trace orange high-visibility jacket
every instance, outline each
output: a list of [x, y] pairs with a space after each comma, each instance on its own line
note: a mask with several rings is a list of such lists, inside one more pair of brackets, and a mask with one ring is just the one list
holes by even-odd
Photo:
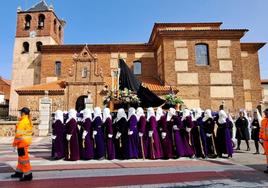
[[16, 128], [15, 137], [13, 143], [13, 147], [22, 148], [28, 146], [32, 143], [32, 135], [33, 133], [32, 128], [32, 124], [28, 116], [29, 115], [23, 115], [16, 126]]
[[268, 118], [264, 118], [261, 123], [260, 133], [259, 134], [259, 138], [265, 141], [268, 141]]

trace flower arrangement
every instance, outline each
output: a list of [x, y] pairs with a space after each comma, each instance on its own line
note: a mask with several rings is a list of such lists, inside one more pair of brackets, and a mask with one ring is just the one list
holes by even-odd
[[111, 101], [113, 100], [119, 102], [119, 103], [128, 104], [140, 104], [141, 101], [140, 100], [136, 93], [126, 88], [123, 90], [118, 90], [114, 92], [110, 91], [108, 93], [103, 102], [104, 105], [106, 105]]
[[178, 104], [183, 104], [184, 103], [182, 99], [177, 97], [175, 94], [169, 94], [165, 96], [166, 102], [166, 103], [170, 105], [174, 105], [174, 106]]

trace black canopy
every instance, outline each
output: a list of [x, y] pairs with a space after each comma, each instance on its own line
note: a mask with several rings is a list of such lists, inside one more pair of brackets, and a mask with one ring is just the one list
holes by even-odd
[[154, 93], [146, 87], [144, 87], [141, 83], [135, 76], [126, 64], [123, 59], [119, 59], [120, 75], [119, 81], [120, 85], [120, 90], [122, 90], [125, 88], [137, 92], [137, 94], [139, 98], [141, 101], [141, 106], [144, 107], [157, 107], [163, 105], [165, 102], [165, 100], [164, 100], [159, 97]]

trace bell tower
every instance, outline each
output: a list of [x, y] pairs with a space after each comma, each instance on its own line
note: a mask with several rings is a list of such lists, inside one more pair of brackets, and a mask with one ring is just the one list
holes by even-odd
[[57, 17], [52, 6], [48, 6], [44, 0], [42, 0], [27, 10], [23, 10], [19, 7], [17, 10], [17, 18], [16, 33], [14, 45], [13, 57], [12, 78], [10, 100], [10, 114], [14, 116], [18, 107], [18, 96], [15, 89], [27, 86], [31, 86], [40, 83], [40, 65], [41, 61], [42, 45], [58, 45], [63, 44], [64, 26], [65, 22]]

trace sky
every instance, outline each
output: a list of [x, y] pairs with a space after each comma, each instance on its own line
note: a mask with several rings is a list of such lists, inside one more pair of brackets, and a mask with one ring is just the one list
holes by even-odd
[[[63, 18], [67, 23], [65, 28], [64, 41], [65, 44], [80, 44], [105, 43], [148, 42], [154, 22], [213, 22], [218, 21], [223, 22], [222, 28], [234, 29], [245, 28], [250, 30], [241, 41], [244, 42], [268, 42], [268, 0], [171, 0], [75, 0], [46, 0], [48, 5], [53, 4], [55, 11], [59, 18]], [[15, 36], [17, 7], [21, 6], [23, 10], [28, 9], [40, 0], [11, 0], [7, 1], [1, 1], [0, 22], [0, 76], [11, 80], [13, 48]], [[261, 79], [268, 78], [268, 44], [259, 51], [259, 57], [261, 72]]]

